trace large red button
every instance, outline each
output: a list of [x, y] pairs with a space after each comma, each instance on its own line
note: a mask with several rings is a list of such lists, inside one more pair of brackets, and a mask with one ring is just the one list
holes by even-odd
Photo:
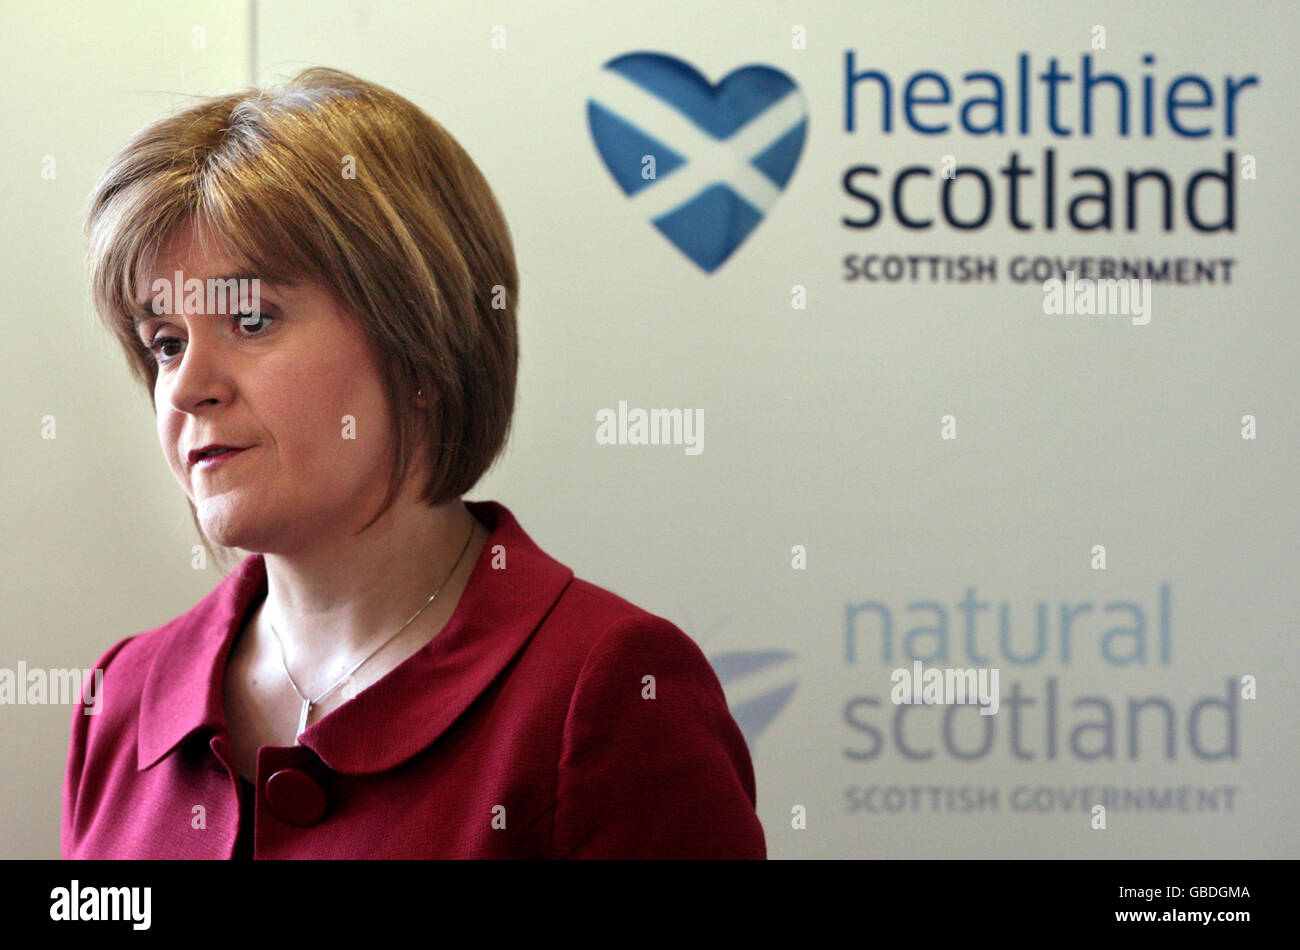
[[276, 772], [270, 776], [265, 787], [266, 798], [272, 812], [284, 822], [301, 827], [312, 826], [321, 820], [326, 810], [326, 801], [323, 789], [308, 775], [299, 769], [287, 768]]

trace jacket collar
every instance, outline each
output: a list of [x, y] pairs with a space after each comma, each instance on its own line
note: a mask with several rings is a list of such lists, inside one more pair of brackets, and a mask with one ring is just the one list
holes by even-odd
[[[396, 767], [432, 744], [497, 676], [530, 638], [574, 576], [573, 571], [539, 549], [505, 506], [493, 501], [466, 502], [468, 509], [492, 531], [450, 620], [434, 638], [378, 681], [308, 727], [299, 740], [333, 770], [351, 774], [375, 773]], [[266, 596], [267, 578], [263, 554], [247, 556], [200, 604], [159, 630], [163, 637], [146, 678], [140, 706], [137, 754], [138, 769], [149, 769], [198, 729], [226, 730], [223, 689], [226, 660], [250, 609]], [[506, 558], [506, 569], [493, 567]]]

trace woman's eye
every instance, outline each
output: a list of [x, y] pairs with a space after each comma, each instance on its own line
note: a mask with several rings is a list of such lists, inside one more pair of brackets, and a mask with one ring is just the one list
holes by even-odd
[[161, 353], [162, 348], [170, 344], [179, 344], [181, 341], [173, 337], [159, 337], [146, 347], [154, 357], [157, 362], [162, 363], [170, 362], [170, 359], [162, 358], [168, 354]]
[[[236, 335], [253, 336], [265, 335], [265, 326], [277, 318], [260, 311], [249, 311], [233, 315], [231, 319], [238, 328], [249, 332]], [[146, 347], [160, 365], [170, 362], [179, 352], [164, 353], [163, 348], [173, 344], [178, 346], [184, 342], [178, 338], [161, 335]]]
[[[267, 314], [257, 311], [250, 311], [236, 315], [235, 319], [239, 321], [241, 327], [246, 330], [250, 330], [258, 325], [261, 321], [272, 321], [275, 319]], [[255, 331], [252, 335], [259, 335]]]

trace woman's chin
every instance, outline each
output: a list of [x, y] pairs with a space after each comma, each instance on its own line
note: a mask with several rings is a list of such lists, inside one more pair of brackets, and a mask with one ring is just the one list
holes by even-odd
[[258, 546], [265, 540], [265, 524], [257, 524], [255, 520], [241, 513], [227, 510], [205, 513], [204, 508], [200, 505], [197, 509], [199, 522], [205, 536], [213, 543], [228, 548], [241, 548], [247, 550], [258, 550]]

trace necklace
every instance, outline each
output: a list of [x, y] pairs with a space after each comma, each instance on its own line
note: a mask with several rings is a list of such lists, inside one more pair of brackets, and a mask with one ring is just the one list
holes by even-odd
[[287, 678], [302, 704], [295, 739], [296, 744], [300, 744], [301, 733], [306, 729], [312, 708], [342, 684], [366, 662], [395, 638], [429, 606], [454, 573], [469, 546], [474, 534], [474, 526], [471, 524], [471, 532], [460, 554], [448, 575], [420, 609], [393, 634], [347, 672], [337, 681], [313, 700], [305, 697], [294, 681], [288, 669], [286, 656], [282, 641], [268, 616], [268, 624], [279, 645], [283, 667]]

